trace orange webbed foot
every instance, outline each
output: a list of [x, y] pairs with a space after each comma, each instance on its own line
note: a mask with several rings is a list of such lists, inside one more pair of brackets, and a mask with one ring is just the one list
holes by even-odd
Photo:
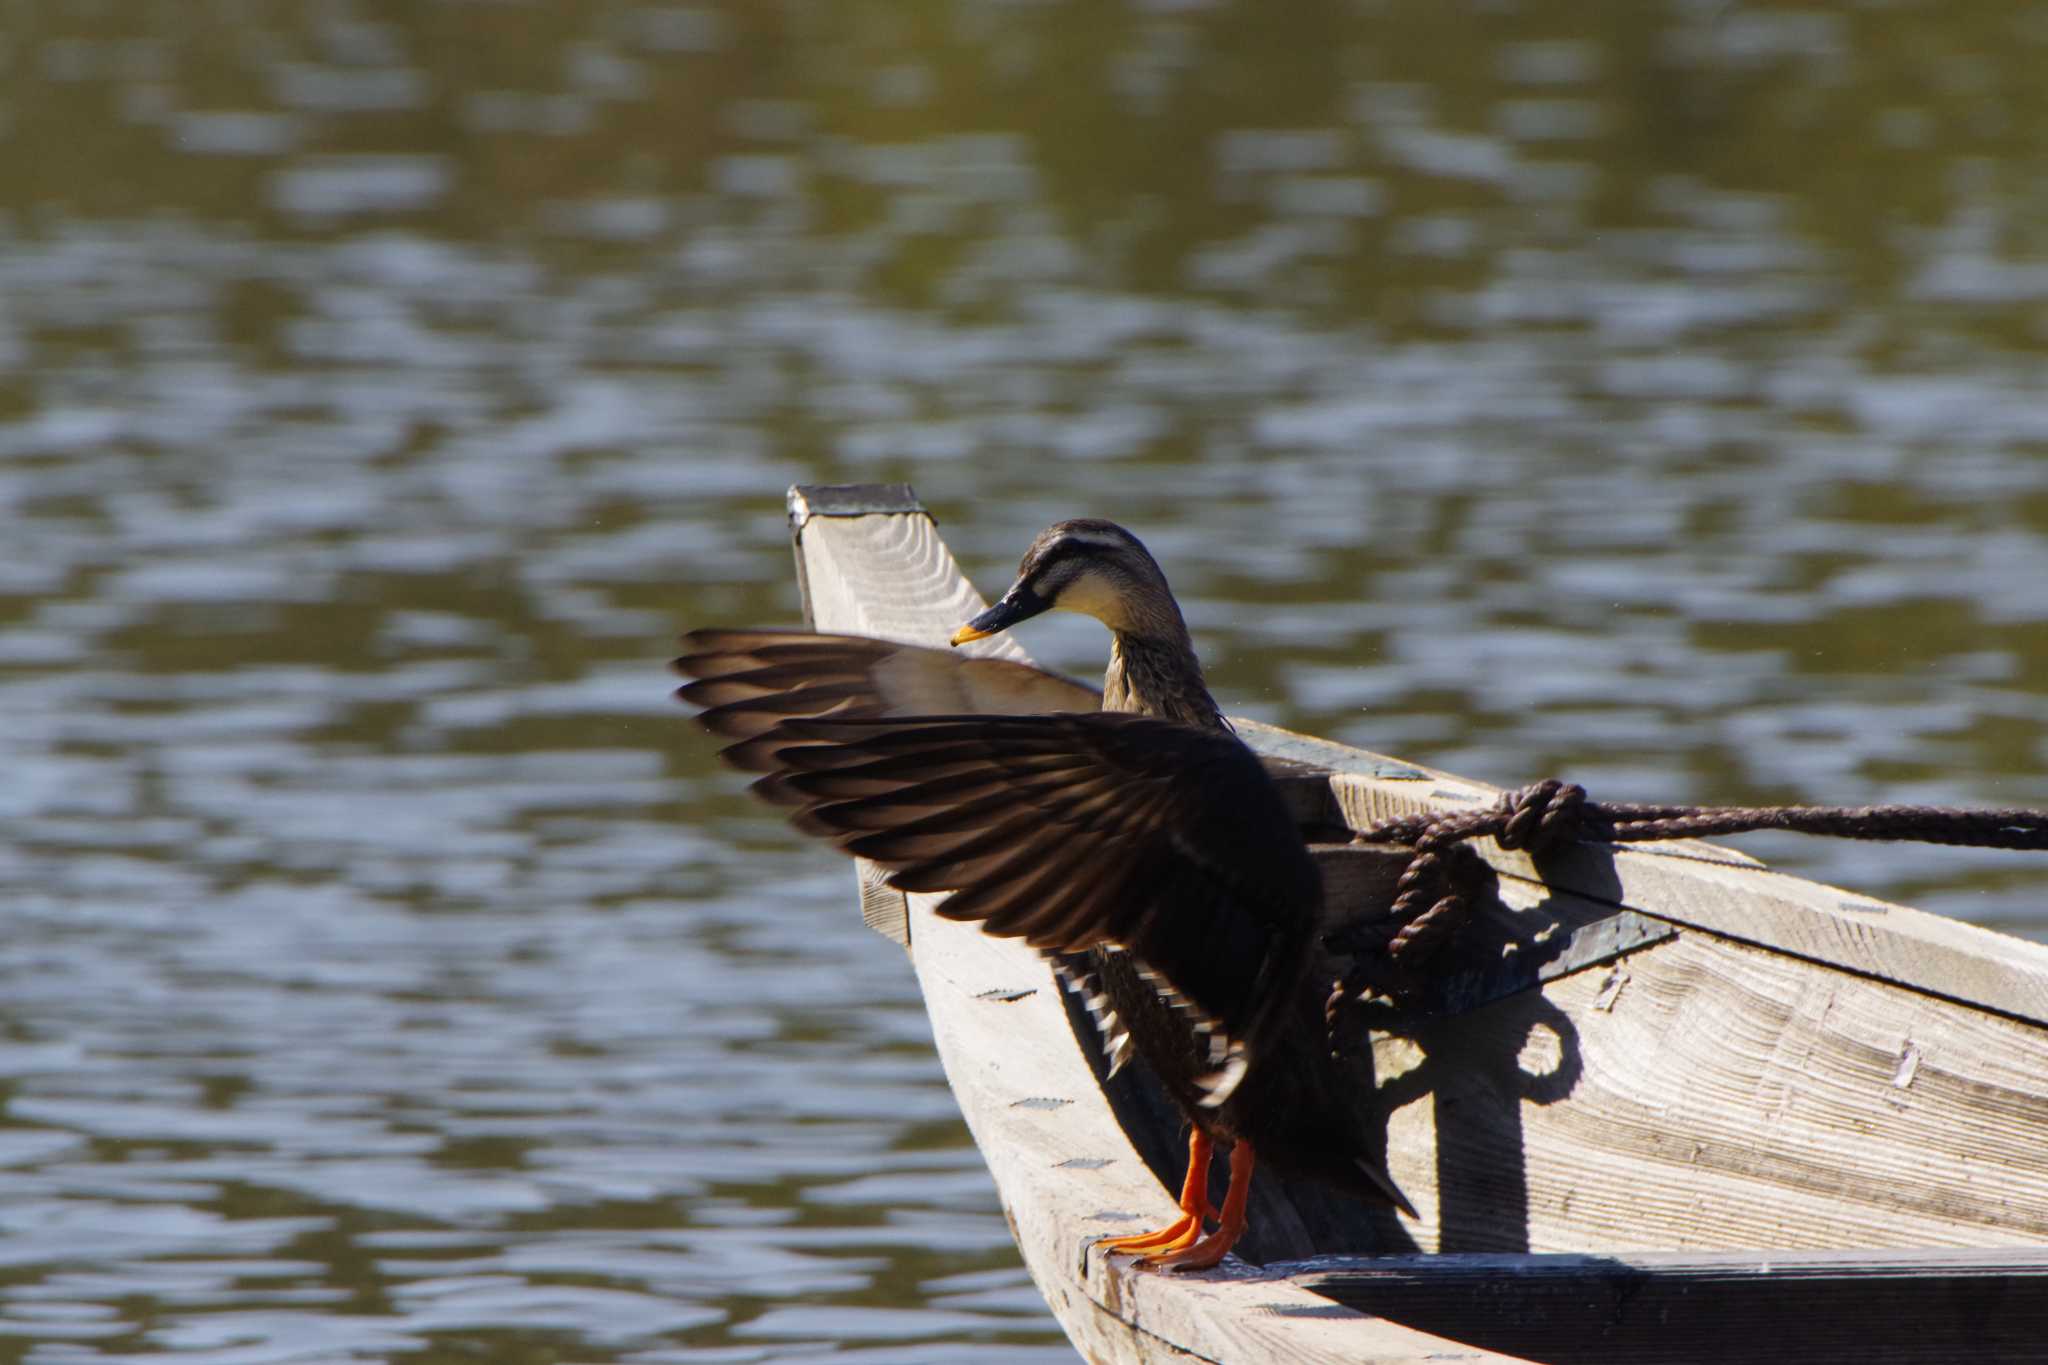
[[1232, 1150], [1230, 1184], [1215, 1232], [1178, 1245], [1163, 1245], [1139, 1261], [1140, 1266], [1160, 1270], [1207, 1270], [1220, 1263], [1244, 1231], [1249, 1190], [1256, 1163], [1255, 1153], [1249, 1143], [1239, 1141]]
[[1191, 1238], [1180, 1244], [1164, 1246], [1141, 1259], [1139, 1264], [1146, 1269], [1161, 1270], [1207, 1270], [1220, 1263], [1237, 1239], [1238, 1233], [1219, 1229], [1197, 1239]]
[[1207, 1193], [1208, 1172], [1212, 1151], [1211, 1139], [1196, 1129], [1190, 1136], [1188, 1165], [1179, 1202], [1181, 1216], [1169, 1225], [1156, 1231], [1103, 1239], [1094, 1244], [1109, 1253], [1175, 1254], [1199, 1242], [1203, 1235], [1204, 1222], [1210, 1212]]
[[1193, 1243], [1202, 1235], [1203, 1219], [1192, 1213], [1185, 1213], [1173, 1223], [1156, 1231], [1100, 1240], [1094, 1245], [1110, 1253], [1127, 1253], [1177, 1250]]

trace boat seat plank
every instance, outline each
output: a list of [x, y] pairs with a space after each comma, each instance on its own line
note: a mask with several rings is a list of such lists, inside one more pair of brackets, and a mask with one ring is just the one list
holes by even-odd
[[[1339, 1302], [1539, 1359], [1566, 1359], [1585, 1365], [1688, 1365], [1708, 1359], [1720, 1365], [1774, 1365], [1785, 1360], [1879, 1362], [1883, 1365], [1984, 1365], [2048, 1361], [2048, 1253], [1905, 1250], [1776, 1254], [1766, 1259], [1732, 1254], [1390, 1257], [1352, 1263], [1322, 1262], [1296, 1279]], [[1872, 1323], [1892, 1324], [1892, 1330], [1873, 1334]]]

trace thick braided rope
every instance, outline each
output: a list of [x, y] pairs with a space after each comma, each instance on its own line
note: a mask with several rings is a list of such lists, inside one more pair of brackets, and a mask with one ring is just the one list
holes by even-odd
[[1411, 999], [1424, 982], [1420, 968], [1470, 918], [1475, 889], [1486, 867], [1467, 841], [1490, 835], [1502, 848], [1536, 851], [1567, 841], [1633, 842], [1780, 830], [1853, 838], [2031, 850], [2048, 849], [2048, 812], [2022, 809], [1976, 810], [1921, 806], [1810, 807], [1695, 807], [1591, 802], [1579, 785], [1548, 779], [1504, 794], [1490, 807], [1469, 811], [1426, 812], [1389, 820], [1354, 836], [1354, 843], [1409, 843], [1414, 850], [1397, 884], [1394, 903], [1386, 918], [1343, 926], [1326, 937], [1330, 947], [1355, 959], [1326, 1001], [1325, 1016], [1333, 1048], [1341, 1046], [1342, 1015], [1374, 993], [1400, 1001]]

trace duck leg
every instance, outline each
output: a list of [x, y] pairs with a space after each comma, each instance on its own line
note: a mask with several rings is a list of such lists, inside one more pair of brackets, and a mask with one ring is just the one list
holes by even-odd
[[1246, 1224], [1246, 1206], [1256, 1164], [1256, 1155], [1250, 1143], [1240, 1139], [1233, 1147], [1230, 1159], [1230, 1181], [1217, 1229], [1190, 1244], [1164, 1247], [1146, 1256], [1140, 1263], [1147, 1268], [1201, 1270], [1211, 1268], [1220, 1262], [1244, 1231]]
[[1154, 1232], [1104, 1239], [1095, 1244], [1108, 1252], [1173, 1252], [1195, 1244], [1202, 1235], [1204, 1221], [1210, 1211], [1208, 1200], [1208, 1175], [1212, 1152], [1211, 1139], [1198, 1128], [1191, 1130], [1187, 1169], [1179, 1201], [1182, 1216], [1166, 1227]]

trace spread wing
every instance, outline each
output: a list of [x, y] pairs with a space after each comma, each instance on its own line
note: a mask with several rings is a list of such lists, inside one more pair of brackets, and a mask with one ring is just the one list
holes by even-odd
[[683, 640], [687, 653], [675, 662], [678, 671], [695, 680], [678, 690], [679, 699], [706, 710], [703, 723], [719, 735], [749, 739], [791, 716], [890, 716], [1037, 713], [1099, 710], [1100, 693], [1066, 678], [1021, 663], [852, 636], [821, 635], [801, 631], [708, 629], [691, 632]]
[[[915, 696], [973, 695], [988, 661], [852, 637], [790, 635], [736, 649], [733, 642], [768, 640], [735, 632], [700, 632], [686, 638], [684, 701], [709, 707], [699, 719], [714, 732], [738, 741], [722, 752], [736, 767], [763, 774], [754, 790], [793, 811], [798, 826], [889, 869], [891, 883], [908, 891], [953, 891], [938, 913], [1056, 954], [1119, 946], [1234, 1040], [1259, 1037], [1302, 969], [1320, 896], [1319, 878], [1291, 818], [1256, 756], [1232, 737], [1145, 716], [1095, 711], [1025, 715], [893, 713], [887, 680], [915, 678]], [[744, 652], [752, 666], [727, 665]]]

